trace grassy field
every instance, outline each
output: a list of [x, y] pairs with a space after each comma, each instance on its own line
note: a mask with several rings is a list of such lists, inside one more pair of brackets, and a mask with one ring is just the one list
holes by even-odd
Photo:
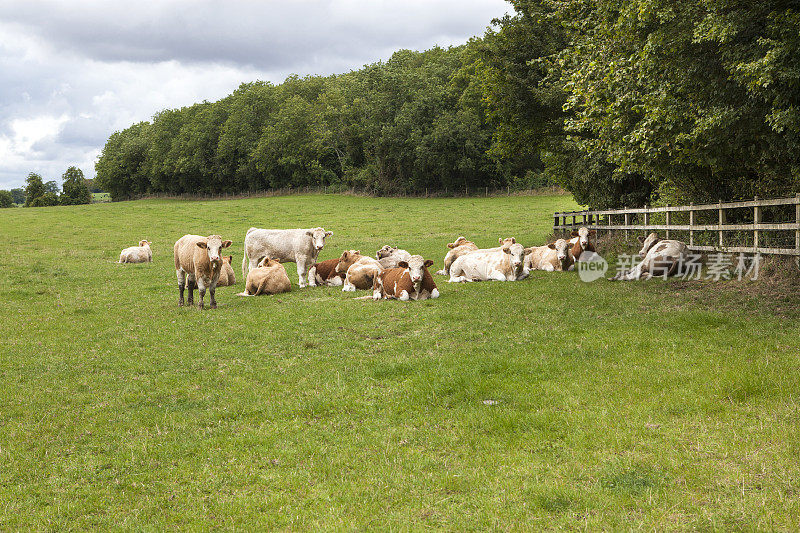
[[[623, 529], [798, 529], [800, 525], [800, 315], [797, 294], [690, 282], [582, 283], [574, 273], [536, 273], [523, 282], [450, 285], [437, 275], [441, 298], [423, 302], [359, 301], [335, 288], [309, 288], [274, 297], [239, 298], [243, 283], [217, 291], [217, 311], [178, 308], [171, 248], [183, 233], [218, 233], [230, 239], [238, 277], [246, 228], [323, 226], [334, 232], [320, 259], [332, 258], [348, 247], [372, 253], [383, 244], [395, 244], [435, 260], [439, 269], [449, 241], [462, 234], [486, 247], [509, 235], [526, 244], [542, 243], [550, 231], [553, 211], [575, 207], [567, 196], [447, 199], [380, 199], [316, 195], [228, 201], [147, 201], [19, 210], [0, 218], [6, 249], [0, 256], [0, 336], [0, 530], [35, 529], [405, 529], [438, 528], [451, 530], [560, 528]], [[115, 265], [120, 250], [145, 238], [153, 241], [153, 264]], [[296, 284], [294, 264], [286, 265]]]

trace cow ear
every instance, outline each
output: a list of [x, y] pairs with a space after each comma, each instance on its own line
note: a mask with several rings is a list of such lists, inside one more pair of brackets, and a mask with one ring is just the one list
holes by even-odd
[[512, 237], [511, 240], [511, 244], [516, 244], [516, 239]]
[[448, 248], [453, 249], [455, 247], [455, 243], [448, 243], [447, 246]]
[[313, 236], [313, 232], [311, 231], [306, 231], [306, 233], [305, 231], [306, 235], [311, 236]]
[[207, 249], [207, 243], [203, 241], [200, 241], [196, 243], [198, 247], [205, 249]]
[[573, 237], [579, 236], [579, 232], [576, 230], [572, 230], [570, 234]]
[[328, 237], [333, 235], [333, 232], [331, 231], [326, 231], [325, 233], [325, 237]]
[[503, 244], [503, 239], [501, 238], [497, 239], [499, 240], [499, 244]]
[[424, 262], [424, 267], [431, 267], [434, 263], [434, 261], [429, 259]]
[[341, 257], [340, 256], [340, 260], [346, 260], [349, 255], [349, 253], [348, 251], [344, 251]]
[[639, 243], [644, 243], [645, 238], [642, 236], [638, 236], [637, 239]]
[[222, 248], [225, 248], [229, 247], [232, 243], [232, 241], [230, 240], [226, 240], [222, 242]]
[[502, 248], [502, 251], [507, 254], [511, 254], [511, 252], [510, 248], [506, 247]]
[[555, 243], [550, 243], [547, 245], [549, 249], [555, 250], [556, 248]]
[[355, 255], [359, 255], [361, 254], [360, 250], [356, 250], [354, 253]]
[[593, 236], [596, 235], [596, 230], [592, 229], [593, 230], [589, 230], [588, 233], [589, 236]]
[[409, 267], [408, 263], [405, 261], [401, 261], [399, 262], [398, 263], [398, 267], [403, 268], [405, 268], [404, 269]]

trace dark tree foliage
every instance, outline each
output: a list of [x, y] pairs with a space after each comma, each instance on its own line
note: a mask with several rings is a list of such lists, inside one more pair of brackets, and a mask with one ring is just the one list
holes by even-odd
[[24, 204], [25, 200], [25, 189], [21, 188], [15, 188], [10, 190], [13, 200], [15, 204]]
[[579, 202], [595, 207], [636, 206], [655, 201], [685, 202], [789, 194], [800, 191], [800, 10], [795, 3], [782, 1], [700, 0], [511, 0], [515, 13], [494, 21], [484, 36], [457, 48], [396, 52], [389, 60], [336, 76], [289, 77], [281, 85], [259, 82], [244, 84], [223, 100], [160, 112], [152, 119], [111, 135], [98, 161], [96, 184], [117, 200], [150, 193], [217, 193], [336, 184], [361, 187], [378, 194], [559, 184], [573, 193]]
[[76, 167], [70, 166], [62, 176], [62, 193], [60, 197], [60, 204], [67, 205], [90, 204], [92, 197], [87, 182], [82, 171]]
[[41, 176], [35, 173], [30, 173], [26, 179], [26, 183], [25, 194], [26, 198], [24, 206], [27, 207], [32, 207], [38, 199], [44, 196], [46, 192], [44, 183]]
[[8, 208], [13, 207], [14, 203], [14, 198], [10, 191], [6, 190], [0, 190], [0, 208]]

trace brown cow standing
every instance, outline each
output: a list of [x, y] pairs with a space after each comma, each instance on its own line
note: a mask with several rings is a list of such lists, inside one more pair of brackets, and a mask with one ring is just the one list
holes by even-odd
[[398, 268], [385, 269], [376, 275], [373, 286], [373, 300], [394, 298], [405, 301], [410, 300], [423, 300], [429, 298], [437, 298], [440, 294], [428, 269], [433, 264], [433, 260], [425, 260], [421, 255], [412, 255], [408, 262], [401, 261]]
[[186, 234], [174, 244], [174, 259], [179, 291], [179, 305], [184, 306], [184, 290], [188, 282], [188, 304], [193, 305], [193, 292], [195, 284], [199, 290], [200, 300], [198, 306], [202, 311], [204, 305], [204, 297], [206, 289], [210, 289], [211, 309], [216, 308], [215, 291], [223, 262], [220, 253], [221, 248], [225, 248], [231, 245], [232, 241], [228, 240], [223, 241], [219, 235], [213, 235], [206, 237]]

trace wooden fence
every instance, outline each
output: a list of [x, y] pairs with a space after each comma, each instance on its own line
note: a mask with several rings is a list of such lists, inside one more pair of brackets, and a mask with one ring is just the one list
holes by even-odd
[[[713, 204], [654, 207], [608, 210], [594, 210], [554, 213], [554, 224], [553, 229], [555, 233], [583, 226], [600, 232], [624, 231], [627, 240], [631, 231], [660, 231], [667, 238], [675, 231], [688, 232], [688, 246], [690, 250], [702, 252], [753, 253], [794, 256], [796, 262], [800, 268], [800, 194], [794, 197], [770, 199], [755, 198], [751, 201], [721, 202]], [[788, 215], [790, 221], [778, 223], [762, 223], [763, 208], [794, 205], [793, 217]], [[769, 247], [764, 242], [765, 232], [794, 232], [794, 247]], [[726, 245], [726, 232], [741, 232], [752, 233], [752, 246]], [[752, 223], [728, 224], [728, 212], [733, 209], [752, 209]], [[695, 243], [695, 235], [700, 232], [714, 232], [715, 245], [699, 245]], [[716, 223], [698, 223], [697, 212], [717, 212]], [[672, 224], [674, 214], [688, 212], [688, 223]], [[661, 220], [656, 223], [651, 223], [656, 213]]]

